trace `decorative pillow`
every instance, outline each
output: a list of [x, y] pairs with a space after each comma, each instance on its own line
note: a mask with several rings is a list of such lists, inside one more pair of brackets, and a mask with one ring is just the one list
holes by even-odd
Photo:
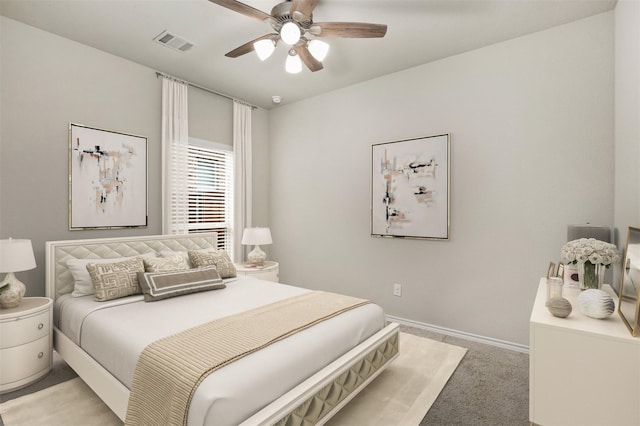
[[191, 268], [194, 266], [190, 264], [189, 260], [188, 253], [185, 249], [185, 251], [177, 251], [163, 250], [159, 252], [160, 257], [165, 258], [172, 257], [178, 255], [182, 256], [187, 262]]
[[177, 254], [171, 257], [156, 258], [143, 259], [145, 270], [147, 272], [160, 272], [175, 271], [186, 270], [190, 268], [190, 266], [186, 257], [180, 254]]
[[144, 272], [144, 263], [141, 257], [131, 259], [114, 263], [89, 263], [87, 267], [95, 289], [95, 301], [105, 301], [141, 293], [137, 273]]
[[209, 252], [195, 251], [188, 251], [188, 254], [191, 265], [196, 268], [208, 266], [215, 266], [221, 278], [231, 278], [236, 277], [237, 271], [227, 252], [223, 250], [214, 250]]
[[193, 269], [183, 271], [161, 272], [138, 272], [138, 279], [144, 295], [145, 301], [149, 302], [186, 294], [225, 288], [226, 286], [223, 282], [214, 266], [209, 268]]
[[74, 279], [74, 289], [72, 293], [72, 297], [78, 297], [95, 294], [95, 292], [92, 279], [86, 266], [90, 263], [98, 264], [120, 262], [138, 257], [147, 258], [151, 258], [155, 257], [155, 253], [145, 253], [145, 254], [138, 256], [116, 258], [98, 259], [68, 259], [66, 263]]

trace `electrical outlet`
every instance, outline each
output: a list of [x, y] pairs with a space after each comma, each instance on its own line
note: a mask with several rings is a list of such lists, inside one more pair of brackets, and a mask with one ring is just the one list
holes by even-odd
[[401, 297], [402, 293], [402, 288], [401, 284], [394, 284], [393, 287], [393, 295], [399, 297]]

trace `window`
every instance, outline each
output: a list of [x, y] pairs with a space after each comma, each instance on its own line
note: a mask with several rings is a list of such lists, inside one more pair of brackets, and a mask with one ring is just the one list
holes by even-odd
[[231, 256], [233, 251], [233, 153], [229, 147], [211, 142], [190, 138], [188, 149], [188, 233], [209, 232], [218, 232], [218, 249], [225, 249]]

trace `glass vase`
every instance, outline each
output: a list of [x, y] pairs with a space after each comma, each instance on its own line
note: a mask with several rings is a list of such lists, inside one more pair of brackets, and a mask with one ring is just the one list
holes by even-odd
[[578, 276], [581, 290], [594, 289], [601, 289], [604, 277], [606, 267], [601, 264], [594, 264], [587, 260], [586, 262], [578, 264]]

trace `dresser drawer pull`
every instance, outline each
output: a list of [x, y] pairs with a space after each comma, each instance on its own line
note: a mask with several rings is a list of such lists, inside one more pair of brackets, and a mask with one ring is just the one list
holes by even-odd
[[38, 358], [42, 358], [44, 355], [43, 351], [42, 353], [41, 351], [38, 355]]
[[44, 326], [44, 324], [43, 323], [39, 323], [38, 326], [38, 330], [41, 330]]

